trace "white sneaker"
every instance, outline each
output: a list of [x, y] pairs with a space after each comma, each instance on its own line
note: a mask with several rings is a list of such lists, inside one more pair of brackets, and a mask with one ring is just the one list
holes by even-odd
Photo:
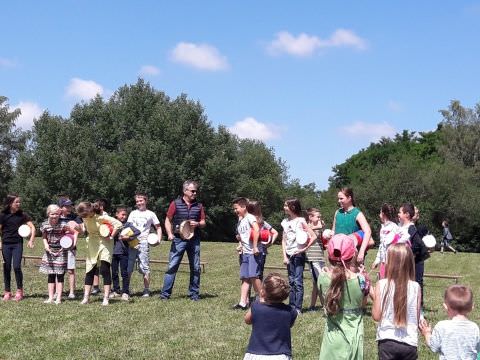
[[61, 304], [62, 300], [61, 302], [61, 297], [57, 297], [57, 300], [56, 298], [55, 303], [56, 305]]
[[68, 296], [68, 299], [75, 299], [75, 294], [74, 293], [70, 293]]
[[54, 302], [53, 298], [49, 298], [42, 303], [46, 304], [50, 304]]
[[89, 299], [85, 297], [84, 297], [80, 304], [84, 305], [89, 303]]
[[126, 301], [130, 301], [130, 298], [128, 294], [124, 293], [123, 295], [122, 293], [121, 300]]
[[102, 304], [102, 306], [108, 306], [109, 304], [109, 300], [108, 298], [104, 298]]
[[115, 292], [111, 292], [109, 295], [109, 298], [112, 299], [119, 297], [120, 297], [120, 293], [119, 295], [118, 293], [114, 291]]

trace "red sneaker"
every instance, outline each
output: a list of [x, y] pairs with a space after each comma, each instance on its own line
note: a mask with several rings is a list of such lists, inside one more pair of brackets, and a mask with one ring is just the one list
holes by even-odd
[[19, 301], [23, 300], [24, 296], [23, 289], [17, 289], [15, 296], [15, 301]]
[[7, 301], [11, 299], [12, 295], [11, 292], [5, 292], [3, 297], [3, 301]]

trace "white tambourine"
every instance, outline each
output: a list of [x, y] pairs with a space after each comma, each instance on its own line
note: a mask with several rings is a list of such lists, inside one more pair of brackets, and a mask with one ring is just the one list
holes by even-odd
[[18, 228], [18, 233], [21, 237], [25, 238], [30, 236], [31, 234], [31, 229], [28, 225], [24, 224]]
[[156, 233], [150, 233], [147, 238], [147, 241], [149, 245], [154, 247], [160, 244], [160, 239]]
[[309, 237], [307, 232], [299, 229], [296, 233], [296, 242], [300, 245], [305, 245], [308, 241]]
[[425, 235], [422, 239], [422, 240], [427, 248], [435, 248], [436, 244], [436, 240], [434, 236], [432, 235]]
[[60, 246], [64, 249], [69, 250], [73, 245], [73, 238], [71, 235], [67, 234], [65, 234], [60, 240]]

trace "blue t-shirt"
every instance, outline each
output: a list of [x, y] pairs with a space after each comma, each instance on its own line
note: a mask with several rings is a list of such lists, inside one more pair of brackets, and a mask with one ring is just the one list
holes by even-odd
[[292, 355], [291, 336], [291, 328], [294, 324], [297, 314], [295, 309], [282, 303], [273, 304], [269, 304], [258, 302], [254, 302], [251, 307], [252, 319], [252, 331], [247, 349], [247, 353], [262, 355], [275, 355], [284, 354], [288, 356]]

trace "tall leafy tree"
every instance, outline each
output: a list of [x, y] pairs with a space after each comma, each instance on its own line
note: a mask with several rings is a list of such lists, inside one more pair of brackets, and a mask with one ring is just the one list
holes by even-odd
[[25, 147], [26, 141], [28, 137], [28, 133], [22, 131], [15, 126], [15, 122], [21, 113], [20, 109], [16, 109], [11, 111], [6, 97], [0, 96], [0, 169], [0, 198], [3, 199], [6, 195], [8, 191], [10, 182], [11, 182], [14, 176], [15, 167], [18, 155]]

